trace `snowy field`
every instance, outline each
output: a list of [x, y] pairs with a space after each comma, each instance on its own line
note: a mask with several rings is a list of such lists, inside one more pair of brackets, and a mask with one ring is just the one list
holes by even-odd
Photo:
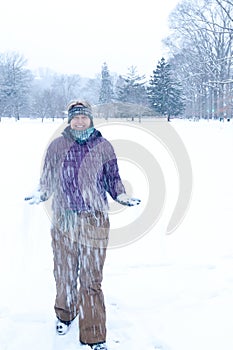
[[[233, 350], [233, 179], [233, 122], [226, 123], [202, 121], [196, 122], [173, 120], [171, 124], [183, 140], [191, 160], [193, 171], [193, 192], [190, 207], [181, 225], [170, 235], [165, 234], [168, 216], [163, 214], [154, 229], [134, 243], [118, 249], [109, 249], [105, 266], [103, 286], [107, 310], [108, 345], [110, 350]], [[51, 136], [59, 126], [59, 122], [19, 121], [3, 120], [0, 124], [0, 155], [1, 165], [0, 184], [1, 188], [0, 253], [0, 274], [1, 278], [0, 299], [0, 350], [75, 350], [87, 348], [79, 346], [77, 324], [73, 323], [71, 330], [66, 336], [56, 336], [55, 331], [55, 318], [53, 308], [55, 293], [52, 254], [50, 242], [50, 221], [42, 205], [30, 206], [22, 200], [38, 182], [42, 156]], [[144, 194], [138, 183], [138, 197]]]

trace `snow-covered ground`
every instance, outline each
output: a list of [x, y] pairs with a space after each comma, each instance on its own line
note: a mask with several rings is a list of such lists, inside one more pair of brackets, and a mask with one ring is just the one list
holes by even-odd
[[[191, 160], [193, 171], [193, 192], [190, 207], [182, 223], [172, 235], [164, 235], [168, 216], [162, 215], [156, 226], [142, 238], [134, 243], [121, 248], [108, 250], [103, 286], [107, 310], [108, 344], [110, 350], [198, 350], [233, 350], [233, 344], [233, 168], [232, 156], [233, 146], [233, 122], [226, 123], [202, 121], [196, 122], [173, 120], [171, 124], [183, 140]], [[65, 336], [57, 336], [54, 331], [55, 319], [53, 308], [55, 293], [52, 254], [50, 242], [50, 221], [42, 205], [30, 206], [22, 200], [38, 182], [42, 156], [51, 136], [59, 126], [59, 122], [19, 121], [3, 120], [0, 124], [0, 156], [1, 166], [0, 181], [1, 209], [0, 232], [0, 350], [66, 350], [85, 349], [79, 346], [77, 324], [73, 323], [70, 333]]]

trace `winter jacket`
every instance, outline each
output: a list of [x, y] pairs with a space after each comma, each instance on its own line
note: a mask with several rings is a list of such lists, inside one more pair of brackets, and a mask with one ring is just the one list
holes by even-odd
[[104, 212], [108, 210], [107, 192], [115, 201], [119, 194], [125, 193], [125, 189], [120, 177], [118, 167], [116, 156], [113, 148], [109, 141], [102, 137], [101, 133], [96, 128], [89, 138], [81, 142], [75, 140], [70, 131], [70, 125], [63, 132], [61, 136], [53, 140], [47, 150], [45, 157], [43, 169], [40, 181], [40, 190], [44, 199], [48, 199], [53, 194], [52, 210], [70, 210], [79, 212], [88, 211], [86, 212], [99, 211]]

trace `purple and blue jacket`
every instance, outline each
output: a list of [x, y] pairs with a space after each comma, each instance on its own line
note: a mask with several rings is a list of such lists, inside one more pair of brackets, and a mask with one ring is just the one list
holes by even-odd
[[46, 153], [40, 183], [40, 189], [45, 199], [48, 199], [53, 194], [53, 199], [52, 206], [53, 210], [70, 210], [79, 212], [88, 211], [100, 211], [104, 212], [108, 210], [107, 192], [115, 201], [119, 194], [126, 192], [120, 176], [116, 156], [113, 148], [109, 141], [108, 142], [96, 128], [89, 138], [81, 143], [74, 139], [70, 131], [70, 125], [63, 132], [61, 136], [53, 140], [49, 146]]

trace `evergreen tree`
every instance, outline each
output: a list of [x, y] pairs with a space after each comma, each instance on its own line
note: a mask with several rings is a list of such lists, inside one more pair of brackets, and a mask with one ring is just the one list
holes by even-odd
[[134, 66], [130, 66], [132, 67], [129, 67], [127, 76], [120, 76], [118, 80], [117, 87], [117, 92], [118, 100], [122, 102], [126, 102], [138, 104], [147, 105], [147, 95], [145, 86], [145, 75], [141, 76], [140, 77], [137, 73], [137, 68]]
[[110, 74], [106, 63], [105, 61], [102, 67], [101, 78], [101, 85], [99, 97], [99, 103], [101, 103], [102, 104], [111, 102], [114, 96], [113, 92], [113, 88]]
[[180, 82], [175, 82], [172, 77], [172, 73], [170, 64], [166, 62], [163, 57], [158, 63], [156, 70], [153, 71], [153, 75], [150, 80], [148, 90], [148, 95], [151, 106], [155, 111], [167, 117], [168, 121], [172, 115], [176, 116], [182, 113], [184, 109], [184, 102], [182, 96], [182, 91]]

